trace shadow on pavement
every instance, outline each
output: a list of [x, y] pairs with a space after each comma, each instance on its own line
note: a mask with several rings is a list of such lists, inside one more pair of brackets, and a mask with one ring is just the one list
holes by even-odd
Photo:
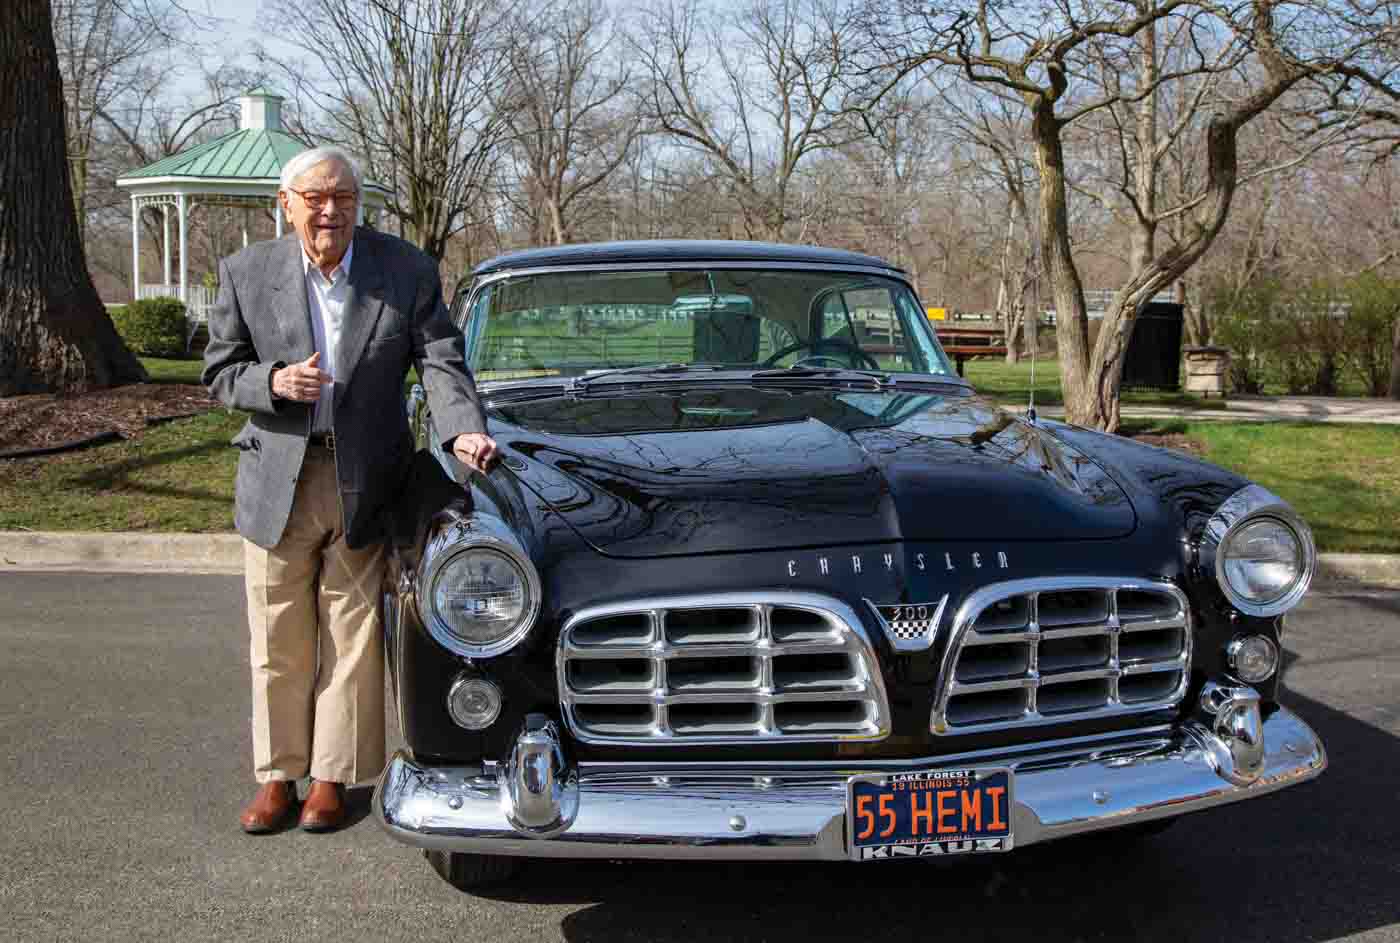
[[986, 856], [950, 864], [918, 861], [844, 865], [532, 861], [509, 887], [479, 892], [485, 899], [536, 904], [595, 904], [564, 917], [562, 928], [566, 940], [797, 940], [805, 938], [1003, 940], [1013, 933], [1031, 934], [1037, 942], [1113, 939], [1323, 941], [1400, 922], [1400, 817], [1393, 812], [1400, 775], [1400, 750], [1394, 736], [1305, 697], [1290, 695], [1287, 703], [1314, 727], [1327, 746], [1333, 765], [1319, 780], [1290, 790], [1182, 819], [1162, 835], [1135, 843], [1096, 836], [1028, 848], [1008, 856]]

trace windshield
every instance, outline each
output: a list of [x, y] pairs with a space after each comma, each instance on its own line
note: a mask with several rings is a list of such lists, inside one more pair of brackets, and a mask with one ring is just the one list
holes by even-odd
[[479, 381], [587, 375], [592, 372], [653, 364], [702, 364], [736, 368], [828, 367], [951, 376], [953, 372], [909, 286], [896, 279], [836, 270], [691, 269], [614, 272], [572, 271], [510, 277], [484, 285], [474, 297], [464, 328], [471, 367]]

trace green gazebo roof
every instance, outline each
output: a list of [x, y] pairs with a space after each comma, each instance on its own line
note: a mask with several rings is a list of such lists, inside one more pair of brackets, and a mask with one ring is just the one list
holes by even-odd
[[278, 179], [283, 165], [307, 146], [283, 131], [267, 129], [245, 129], [232, 132], [219, 138], [162, 159], [139, 169], [122, 174], [123, 179], [171, 177], [255, 180]]

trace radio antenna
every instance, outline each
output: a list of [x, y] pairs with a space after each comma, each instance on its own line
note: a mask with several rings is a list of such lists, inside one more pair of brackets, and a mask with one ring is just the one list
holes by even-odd
[[1025, 343], [1031, 354], [1030, 388], [1028, 408], [1025, 416], [1029, 422], [1035, 423], [1037, 417], [1034, 405], [1034, 400], [1036, 384], [1036, 366], [1038, 342], [1037, 329], [1041, 309], [1039, 283], [1038, 277], [1035, 281], [1034, 304], [1034, 310], [1023, 314], [1023, 333]]

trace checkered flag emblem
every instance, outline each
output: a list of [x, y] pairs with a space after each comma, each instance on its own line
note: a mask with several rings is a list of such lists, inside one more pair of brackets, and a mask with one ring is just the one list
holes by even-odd
[[936, 602], [893, 605], [878, 605], [867, 600], [868, 604], [878, 617], [886, 634], [896, 649], [902, 651], [920, 651], [928, 649], [933, 643], [948, 597], [946, 595]]

